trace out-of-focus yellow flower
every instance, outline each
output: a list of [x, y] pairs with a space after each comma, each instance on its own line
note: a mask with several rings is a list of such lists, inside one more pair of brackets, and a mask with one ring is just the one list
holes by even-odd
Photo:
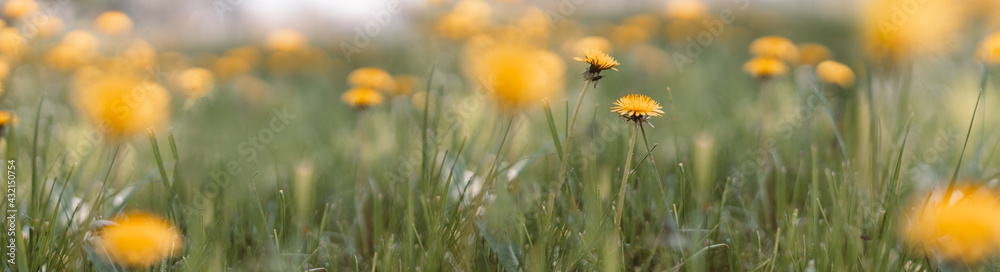
[[198, 67], [199, 68], [189, 68], [180, 73], [177, 78], [178, 84], [183, 92], [190, 98], [198, 98], [203, 96], [213, 89], [215, 80], [212, 72], [207, 69]]
[[398, 75], [394, 77], [394, 87], [386, 91], [386, 93], [392, 96], [399, 96], [408, 95], [421, 88], [422, 88], [420, 78], [412, 75]]
[[986, 62], [990, 64], [995, 64], [1000, 63], [1000, 32], [995, 32], [982, 41], [980, 45], [977, 50], [976, 54], [979, 59]]
[[6, 80], [9, 75], [11, 67], [10, 66], [7, 62], [2, 59], [0, 59], [0, 81], [2, 81]]
[[488, 3], [480, 0], [461, 0], [452, 9], [440, 17], [434, 25], [434, 32], [438, 35], [445, 38], [455, 40], [462, 40], [470, 37], [476, 34], [482, 33], [490, 24], [490, 20], [492, 15], [492, 9]]
[[101, 14], [95, 19], [94, 24], [95, 29], [103, 33], [111, 35], [121, 35], [129, 33], [133, 27], [133, 23], [129, 16], [122, 12], [113, 10], [112, 11], [108, 11]]
[[767, 79], [776, 76], [784, 75], [787, 71], [787, 66], [779, 59], [771, 57], [756, 57], [745, 63], [743, 67], [743, 70], [754, 77], [760, 79]]
[[17, 61], [30, 52], [30, 48], [27, 44], [27, 40], [16, 29], [9, 27], [0, 28], [0, 55], [12, 61]]
[[136, 39], [131, 41], [121, 54], [123, 58], [127, 60], [126, 62], [130, 68], [145, 70], [152, 67], [156, 64], [157, 54], [156, 50], [146, 41], [140, 39]]
[[247, 61], [242, 58], [229, 56], [215, 59], [213, 66], [212, 66], [215, 74], [220, 81], [228, 81], [234, 77], [248, 73], [252, 67]]
[[298, 61], [293, 53], [289, 52], [277, 51], [269, 54], [266, 59], [267, 67], [273, 74], [282, 75], [290, 74], [295, 71], [298, 65]]
[[822, 62], [817, 66], [816, 71], [818, 77], [822, 82], [837, 84], [845, 88], [853, 85], [855, 76], [851, 68], [838, 62], [830, 60], [827, 60]]
[[373, 106], [379, 105], [384, 102], [384, 97], [379, 92], [374, 89], [369, 88], [359, 87], [360, 88], [355, 88], [343, 93], [341, 97], [342, 101], [357, 109], [364, 109]]
[[961, 185], [956, 187], [949, 201], [945, 201], [946, 190], [942, 188], [937, 189], [927, 198], [922, 195], [911, 207], [907, 217], [902, 220], [903, 240], [909, 245], [926, 253], [945, 260], [963, 263], [975, 263], [995, 253], [1000, 247], [1000, 197], [990, 189], [977, 187], [973, 185]]
[[649, 40], [651, 34], [643, 28], [635, 25], [626, 24], [615, 27], [612, 31], [611, 37], [614, 42], [616, 47], [623, 48], [627, 48], [637, 44], [643, 43]]
[[595, 49], [599, 51], [609, 53], [613, 52], [613, 48], [611, 42], [606, 39], [602, 37], [596, 36], [588, 36], [580, 39], [573, 43], [571, 50], [571, 53], [575, 55], [581, 55], [585, 54], [585, 49]]
[[74, 95], [76, 104], [81, 113], [108, 135], [118, 139], [145, 132], [146, 128], [155, 128], [161, 125], [167, 120], [169, 113], [169, 96], [164, 87], [152, 81], [145, 80], [136, 75], [122, 72], [104, 73], [96, 68], [82, 69], [76, 73], [76, 89]]
[[647, 13], [643, 13], [626, 18], [623, 22], [626, 25], [630, 25], [638, 27], [642, 29], [647, 33], [655, 33], [659, 31], [660, 27], [660, 20], [655, 16], [651, 14]]
[[667, 3], [665, 10], [666, 17], [677, 20], [695, 21], [705, 16], [708, 8], [704, 3], [698, 0], [672, 0]]
[[517, 19], [515, 23], [516, 28], [519, 35], [520, 36], [539, 45], [544, 45], [548, 40], [552, 28], [550, 20], [543, 10], [536, 7], [528, 7]]
[[501, 43], [478, 53], [469, 60], [472, 77], [497, 98], [499, 103], [503, 107], [513, 108], [525, 106], [540, 102], [542, 99], [555, 97], [562, 90], [565, 65], [556, 54], [549, 51], [519, 44]]
[[761, 57], [767, 57], [776, 58], [792, 62], [797, 60], [799, 53], [796, 45], [786, 38], [778, 36], [766, 36], [754, 40], [750, 45], [750, 51], [754, 56]]
[[179, 232], [171, 223], [152, 214], [137, 212], [122, 215], [115, 219], [113, 224], [103, 229], [99, 239], [102, 252], [106, 252], [111, 261], [123, 267], [130, 268], [145, 268], [153, 265], [180, 252], [183, 245], [183, 241]]
[[288, 29], [280, 29], [271, 32], [267, 38], [267, 45], [270, 50], [281, 52], [294, 52], [302, 49], [308, 44], [308, 40], [305, 35], [297, 31]]
[[353, 71], [348, 75], [348, 83], [355, 87], [366, 88], [380, 90], [387, 90], [392, 88], [393, 84], [393, 79], [391, 75], [383, 69], [372, 67], [363, 67], [365, 68], [360, 68]]
[[3, 16], [12, 19], [16, 19], [21, 18], [27, 15], [33, 14], [39, 10], [39, 6], [37, 2], [33, 0], [11, 0], [6, 2], [3, 6]]
[[968, 6], [946, 1], [920, 1], [914, 2], [907, 0], [873, 0], [865, 2], [865, 14], [862, 22], [863, 34], [867, 43], [866, 50], [869, 57], [887, 64], [895, 64], [931, 55], [948, 53], [957, 46], [951, 43], [953, 35], [962, 31], [966, 23], [967, 11]]
[[811, 43], [803, 43], [798, 45], [799, 53], [798, 63], [804, 65], [809, 65], [814, 66], [825, 60], [829, 60], [832, 56], [832, 52], [825, 46], [819, 44]]
[[72, 47], [78, 48], [82, 51], [96, 51], [99, 46], [99, 39], [92, 34], [86, 31], [82, 30], [76, 30], [70, 32], [66, 34], [60, 42], [60, 44]]
[[661, 105], [646, 95], [630, 94], [619, 99], [612, 104], [616, 106], [611, 107], [611, 111], [617, 113], [628, 121], [635, 122], [641, 122], [653, 116], [661, 117], [663, 113]]
[[9, 126], [10, 125], [15, 125], [19, 122], [17, 117], [13, 112], [5, 110], [0, 110], [0, 130]]
[[44, 38], [52, 37], [57, 35], [63, 31], [64, 25], [63, 21], [59, 18], [54, 16], [49, 16], [39, 16], [30, 20], [36, 24], [36, 36]]
[[249, 65], [252, 67], [257, 66], [259, 62], [262, 57], [262, 54], [258, 48], [252, 45], [246, 45], [231, 49], [226, 52], [226, 56], [234, 57], [242, 59]]

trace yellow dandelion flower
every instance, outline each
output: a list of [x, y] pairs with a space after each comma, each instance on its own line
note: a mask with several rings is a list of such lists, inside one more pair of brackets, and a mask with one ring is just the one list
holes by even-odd
[[766, 37], [761, 37], [750, 43], [750, 51], [754, 56], [761, 57], [767, 57], [776, 58], [788, 61], [795, 61], [798, 57], [799, 53], [796, 45], [786, 38], [778, 36], [764, 36]]
[[549, 51], [522, 45], [506, 43], [502, 43], [497, 45], [476, 50], [482, 50], [471, 55], [469, 60], [470, 66], [470, 76], [500, 101], [501, 106], [515, 108], [535, 104], [546, 98], [553, 98], [562, 90], [565, 65], [556, 54]]
[[10, 70], [10, 66], [7, 62], [2, 59], [0, 59], [0, 81], [7, 80], [5, 79], [9, 76]]
[[27, 15], [33, 14], [39, 10], [39, 4], [34, 0], [10, 0], [3, 5], [3, 10], [2, 12], [4, 17], [12, 19], [16, 19], [21, 18]]
[[421, 88], [421, 82], [420, 78], [412, 75], [397, 75], [394, 79], [395, 86], [389, 90], [386, 90], [387, 94], [394, 96], [399, 96], [408, 95]]
[[597, 49], [588, 48], [583, 50], [584, 54], [584, 57], [574, 57], [574, 60], [590, 64], [590, 67], [582, 74], [585, 80], [591, 81], [595, 82], [595, 87], [598, 80], [602, 79], [601, 71], [610, 69], [615, 71], [619, 71], [615, 67], [619, 65], [619, 62], [607, 54]]
[[4, 110], [0, 110], [0, 129], [6, 128], [9, 125], [15, 125], [19, 122], [17, 117], [13, 112]]
[[111, 35], [121, 35], [126, 34], [131, 31], [133, 27], [133, 23], [129, 16], [122, 12], [111, 10], [113, 11], [108, 11], [101, 14], [94, 20], [94, 28], [103, 33]]
[[862, 34], [866, 43], [867, 54], [870, 58], [892, 65], [899, 64], [913, 59], [948, 53], [958, 48], [954, 43], [957, 33], [963, 33], [968, 16], [967, 11], [967, 6], [946, 1], [920, 1], [916, 8], [911, 8], [913, 3], [908, 0], [872, 0], [864, 2], [864, 14], [860, 23], [863, 30]]
[[641, 26], [628, 24], [624, 24], [613, 28], [611, 32], [611, 38], [617, 47], [626, 48], [639, 44], [647, 42], [650, 39], [651, 33]]
[[101, 230], [99, 242], [111, 260], [118, 265], [128, 268], [145, 268], [153, 265], [180, 252], [183, 245], [183, 241], [179, 232], [171, 223], [155, 215], [138, 212], [134, 212], [120, 216], [109, 225]]
[[227, 56], [215, 60], [212, 66], [215, 74], [220, 81], [228, 81], [234, 77], [248, 73], [253, 67], [242, 58]]
[[267, 45], [270, 50], [281, 52], [294, 52], [302, 49], [308, 44], [308, 40], [305, 35], [297, 31], [288, 29], [279, 29], [270, 33], [267, 38]]
[[630, 94], [619, 99], [613, 103], [615, 106], [611, 107], [611, 111], [617, 113], [628, 121], [635, 122], [641, 122], [653, 116], [661, 117], [663, 113], [661, 105], [647, 96], [636, 94]]
[[1000, 247], [1000, 215], [1000, 197], [991, 190], [970, 185], [961, 185], [956, 187], [949, 201], [943, 201], [946, 194], [945, 189], [937, 189], [928, 197], [922, 197], [912, 205], [908, 215], [901, 224], [903, 239], [906, 243], [924, 252], [949, 261], [969, 263], [975, 263], [997, 252]]
[[996, 32], [991, 35], [982, 41], [979, 46], [976, 53], [977, 58], [990, 64], [995, 64], [1000, 63], [1000, 32]]
[[838, 62], [830, 60], [827, 60], [822, 62], [817, 66], [816, 71], [818, 77], [822, 82], [837, 84], [845, 88], [853, 85], [855, 78], [855, 76], [851, 68]]
[[437, 35], [448, 39], [457, 40], [462, 40], [468, 38], [485, 30], [490, 24], [490, 18], [492, 15], [492, 8], [488, 3], [478, 0], [464, 0], [458, 2], [451, 10], [439, 18], [434, 25], [434, 31]]
[[165, 123], [169, 114], [169, 95], [163, 86], [149, 80], [145, 80], [139, 76], [126, 73], [104, 73], [96, 68], [82, 68], [76, 74], [75, 91], [74, 96], [77, 107], [81, 113], [105, 133], [113, 138], [119, 139], [144, 132], [149, 128], [155, 128]]
[[798, 64], [803, 65], [809, 65], [814, 66], [825, 60], [831, 59], [833, 55], [830, 49], [825, 46], [819, 44], [811, 43], [804, 43], [797, 46], [799, 50]]
[[756, 57], [747, 62], [743, 66], [743, 70], [754, 77], [760, 79], [767, 79], [776, 76], [784, 75], [787, 71], [787, 67], [781, 60], [770, 57]]
[[669, 18], [677, 20], [692, 21], [702, 18], [707, 12], [708, 8], [704, 3], [698, 0], [674, 0], [668, 2], [665, 9], [665, 13]]
[[44, 16], [40, 16], [31, 20], [35, 22], [37, 27], [37, 36], [45, 38], [55, 36], [62, 32], [64, 28], [64, 24], [62, 20], [57, 17], [53, 16]]
[[378, 90], [388, 90], [392, 88], [393, 83], [393, 79], [391, 75], [383, 69], [372, 67], [363, 67], [365, 68], [360, 68], [353, 71], [349, 74], [347, 79], [348, 83], [355, 87], [375, 89]]
[[377, 91], [374, 89], [361, 87], [352, 89], [344, 93], [341, 97], [342, 101], [357, 109], [364, 109], [373, 106], [379, 105], [384, 102], [384, 97]]
[[183, 71], [178, 75], [177, 79], [182, 91], [190, 98], [198, 98], [203, 96], [213, 89], [215, 80], [212, 72], [204, 68], [190, 68]]
[[0, 28], [0, 55], [1, 55], [11, 61], [16, 61], [20, 59], [31, 51], [31, 47], [29, 47], [25, 38], [17, 29], [10, 27]]

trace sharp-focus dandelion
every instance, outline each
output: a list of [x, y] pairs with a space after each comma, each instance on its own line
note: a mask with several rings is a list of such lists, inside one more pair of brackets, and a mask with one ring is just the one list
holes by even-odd
[[954, 190], [949, 200], [945, 200], [948, 192], [943, 188], [938, 188], [927, 197], [923, 195], [911, 206], [910, 211], [902, 223], [902, 238], [909, 246], [928, 255], [933, 258], [962, 265], [976, 263], [995, 254], [1000, 247], [1000, 197], [993, 190], [972, 185], [959, 185]]
[[346, 91], [348, 92], [343, 93], [341, 97], [342, 101], [354, 108], [359, 109], [366, 109], [366, 108], [379, 105], [383, 103], [384, 99], [383, 95], [374, 89], [368, 88], [360, 87]]
[[365, 68], [360, 68], [353, 71], [349, 74], [347, 79], [348, 83], [355, 87], [375, 89], [378, 90], [387, 90], [393, 88], [393, 79], [391, 75], [383, 69], [372, 67], [363, 67]]
[[611, 107], [611, 111], [617, 113], [628, 121], [638, 124], [654, 116], [662, 116], [663, 113], [661, 105], [647, 96], [635, 94], [630, 94], [619, 99], [613, 103], [616, 106]]
[[587, 48], [588, 49], [583, 49], [584, 57], [575, 57], [574, 60], [591, 64], [582, 74], [585, 80], [589, 82], [594, 82], [595, 86], [599, 80], [603, 78], [603, 77], [600, 73], [605, 70], [612, 69], [610, 70], [619, 71], [615, 67], [619, 65], [619, 62], [607, 54], [597, 49]]
[[615, 239], [620, 241], [621, 235], [622, 219], [626, 186], [630, 172], [637, 131], [647, 119], [653, 116], [660, 116], [664, 113], [659, 103], [644, 95], [630, 94], [619, 99], [613, 103], [615, 106], [611, 107], [611, 111], [618, 114], [623, 117], [626, 121], [632, 123], [631, 136], [629, 142], [629, 147], [624, 168], [618, 193], [615, 222]]
[[101, 14], [94, 20], [94, 28], [103, 33], [111, 35], [122, 35], [131, 32], [133, 27], [133, 23], [130, 17], [124, 13], [119, 11], [108, 11]]
[[828, 60], [822, 62], [817, 65], [816, 72], [819, 79], [824, 82], [839, 85], [844, 88], [852, 86], [855, 80], [855, 76], [851, 68], [836, 61]]
[[769, 57], [758, 57], [750, 60], [743, 65], [743, 70], [747, 73], [758, 79], [767, 79], [787, 73], [788, 67], [780, 59]]
[[178, 230], [169, 222], [155, 215], [141, 212], [134, 212], [121, 215], [112, 221], [100, 225], [100, 229], [96, 231], [92, 229], [87, 242], [89, 247], [93, 248], [95, 259], [107, 260], [121, 268], [140, 269], [149, 267], [158, 264], [165, 259], [171, 257], [180, 252], [183, 246], [183, 240]]

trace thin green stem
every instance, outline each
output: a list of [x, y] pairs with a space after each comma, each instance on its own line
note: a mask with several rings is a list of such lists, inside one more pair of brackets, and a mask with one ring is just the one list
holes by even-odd
[[589, 87], [592, 81], [589, 80], [585, 82], [576, 105], [570, 122], [567, 127], [567, 135], [563, 151], [562, 161], [558, 178], [557, 189], [561, 188], [566, 178], [567, 166], [569, 159], [570, 145], [572, 140], [574, 127], [582, 102]]
[[[637, 127], [641, 124], [633, 124], [631, 136], [629, 143], [629, 147], [624, 168], [622, 169], [623, 173], [619, 190], [616, 210], [615, 225], [615, 237], [618, 242], [620, 242], [621, 236], [622, 218], [624, 202], [624, 199], [627, 182], [631, 167], [630, 165], [632, 160], [636, 138]], [[622, 248], [622, 252], [624, 252], [624, 248]]]

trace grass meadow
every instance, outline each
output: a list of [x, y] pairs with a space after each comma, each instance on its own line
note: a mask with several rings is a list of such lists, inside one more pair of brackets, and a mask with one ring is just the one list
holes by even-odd
[[[983, 271], [998, 270], [996, 251], [1000, 248], [1000, 158], [1000, 120], [997, 116], [1000, 40], [996, 1], [725, 1], [385, 1], [362, 13], [366, 18], [354, 24], [316, 28], [233, 26], [231, 37], [179, 39], [184, 30], [142, 16], [142, 6], [125, 3], [3, 0], [0, 34], [0, 105], [3, 136], [0, 148], [7, 170], [1, 265], [5, 271]], [[221, 1], [230, 25], [251, 2]], [[214, 21], [220, 1], [208, 12]]]

